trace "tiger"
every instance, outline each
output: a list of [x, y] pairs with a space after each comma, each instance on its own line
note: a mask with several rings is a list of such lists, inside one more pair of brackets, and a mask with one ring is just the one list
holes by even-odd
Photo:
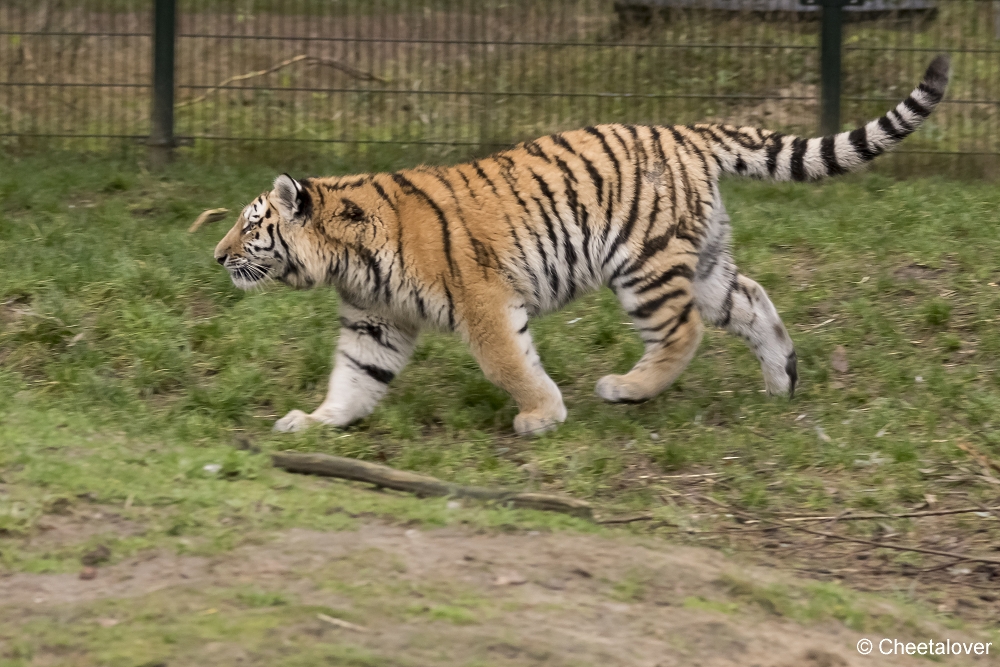
[[855, 130], [809, 139], [764, 129], [717, 124], [675, 126], [606, 124], [548, 135], [484, 157], [449, 167], [425, 166], [389, 173], [295, 179], [284, 173], [246, 208], [213, 252], [237, 288], [250, 289], [272, 280], [300, 289], [331, 285], [339, 296], [339, 337], [325, 399], [315, 411], [292, 410], [274, 424], [274, 431], [293, 432], [318, 423], [342, 428], [371, 414], [413, 353], [420, 330], [428, 328], [459, 333], [487, 379], [510, 394], [519, 410], [512, 423], [517, 435], [537, 435], [555, 428], [568, 417], [560, 389], [545, 372], [532, 339], [528, 321], [604, 286], [611, 288], [644, 343], [644, 354], [627, 374], [600, 377], [595, 394], [608, 402], [642, 402], [663, 392], [693, 359], [707, 322], [743, 339], [758, 359], [768, 394], [793, 398], [798, 378], [796, 351], [787, 329], [763, 287], [738, 270], [732, 256], [730, 222], [717, 185], [722, 174], [783, 181], [811, 181], [856, 170], [913, 133], [942, 100], [951, 74], [948, 54], [934, 58], [918, 86], [895, 109]]

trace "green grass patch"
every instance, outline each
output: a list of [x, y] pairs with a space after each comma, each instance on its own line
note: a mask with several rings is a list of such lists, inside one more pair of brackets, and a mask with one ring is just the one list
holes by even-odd
[[[564, 392], [570, 418], [559, 431], [531, 441], [512, 437], [515, 407], [508, 396], [487, 382], [464, 346], [453, 335], [425, 334], [412, 361], [372, 416], [347, 430], [315, 429], [296, 435], [271, 434], [273, 421], [292, 408], [310, 410], [322, 401], [337, 333], [337, 298], [332, 290], [239, 292], [211, 257], [225, 222], [188, 235], [185, 228], [202, 209], [224, 205], [234, 211], [265, 188], [279, 169], [261, 165], [210, 167], [181, 163], [153, 176], [128, 163], [60, 155], [10, 161], [0, 178], [0, 241], [10, 254], [0, 277], [0, 532], [12, 546], [0, 549], [4, 567], [36, 571], [71, 570], [85, 549], [104, 541], [116, 559], [163, 542], [185, 552], [213, 553], [290, 525], [344, 530], [365, 513], [439, 525], [463, 521], [490, 526], [587, 527], [568, 517], [468, 506], [460, 510], [395, 494], [358, 494], [352, 485], [290, 476], [270, 469], [267, 452], [289, 448], [350, 456], [431, 474], [451, 481], [566, 492], [621, 511], [659, 508], [675, 474], [718, 472], [717, 498], [751, 511], [825, 511], [838, 506], [888, 511], [948, 488], [945, 475], [967, 456], [953, 445], [960, 438], [1000, 458], [997, 309], [1000, 247], [994, 224], [1000, 193], [993, 187], [936, 180], [897, 182], [875, 174], [810, 186], [728, 182], [722, 188], [734, 222], [735, 254], [742, 269], [768, 289], [797, 344], [802, 385], [794, 401], [766, 396], [757, 362], [741, 340], [710, 330], [691, 368], [663, 395], [642, 405], [604, 405], [592, 392], [599, 376], [629, 369], [642, 347], [611, 293], [603, 290], [531, 325], [544, 364]], [[61, 512], [107, 512], [109, 507], [126, 522], [107, 535], [89, 536], [87, 543], [40, 546], [20, 540]], [[847, 349], [848, 373], [832, 370], [829, 355], [838, 344]], [[987, 498], [978, 481], [962, 488]], [[346, 171], [345, 164], [330, 164], [324, 172]]]

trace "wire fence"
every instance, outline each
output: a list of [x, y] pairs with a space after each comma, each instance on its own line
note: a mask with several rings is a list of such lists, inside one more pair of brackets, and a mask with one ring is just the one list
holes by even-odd
[[[177, 0], [175, 134], [192, 146], [180, 150], [207, 155], [255, 147], [350, 154], [416, 148], [423, 157], [455, 158], [554, 131], [603, 122], [660, 123], [727, 121], [807, 134], [816, 133], [819, 119], [819, 8], [787, 0]], [[146, 140], [150, 133], [153, 3], [149, 0], [0, 0], [0, 142], [27, 148], [60, 139], [92, 148]], [[945, 104], [900, 151], [919, 161], [938, 165], [948, 156], [972, 172], [995, 172], [1000, 147], [1000, 0], [866, 0], [866, 6], [846, 8], [843, 41], [842, 125], [856, 125], [882, 113], [907, 94], [935, 52], [952, 52], [954, 81]]]

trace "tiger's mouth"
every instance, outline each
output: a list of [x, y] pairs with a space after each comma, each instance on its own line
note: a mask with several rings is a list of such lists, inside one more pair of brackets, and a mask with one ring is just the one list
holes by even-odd
[[238, 289], [248, 290], [261, 285], [271, 279], [269, 267], [259, 264], [251, 262], [245, 259], [238, 259], [231, 261], [227, 261], [225, 267], [229, 273], [233, 283]]

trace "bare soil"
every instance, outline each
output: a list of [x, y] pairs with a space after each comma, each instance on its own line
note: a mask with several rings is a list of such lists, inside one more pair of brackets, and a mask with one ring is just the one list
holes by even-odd
[[[562, 665], [575, 664], [684, 666], [835, 667], [871, 665], [923, 665], [925, 657], [860, 656], [854, 646], [865, 635], [829, 618], [803, 626], [752, 603], [732, 603], [722, 583], [732, 576], [762, 586], [791, 581], [772, 569], [741, 566], [718, 551], [630, 537], [606, 538], [555, 533], [516, 533], [480, 534], [454, 529], [425, 530], [367, 522], [356, 531], [324, 533], [298, 529], [288, 530], [266, 545], [246, 545], [216, 558], [151, 553], [100, 569], [96, 580], [81, 580], [77, 574], [12, 574], [0, 579], [0, 623], [26, 615], [64, 617], [74, 609], [105, 600], [124, 600], [166, 591], [173, 597], [194, 599], [204, 591], [248, 584], [292, 595], [301, 604], [343, 609], [363, 631], [315, 618], [304, 631], [372, 653], [395, 665], [397, 660], [419, 664]], [[457, 623], [418, 616], [401, 618], [397, 610], [432, 601], [434, 589], [478, 601], [468, 622]], [[211, 647], [212, 664], [268, 664], [266, 657], [254, 655], [235, 644]], [[897, 611], [889, 603], [872, 612], [891, 616]], [[958, 640], [962, 632], [937, 630], [940, 636]], [[954, 658], [949, 664], [988, 664]]]

